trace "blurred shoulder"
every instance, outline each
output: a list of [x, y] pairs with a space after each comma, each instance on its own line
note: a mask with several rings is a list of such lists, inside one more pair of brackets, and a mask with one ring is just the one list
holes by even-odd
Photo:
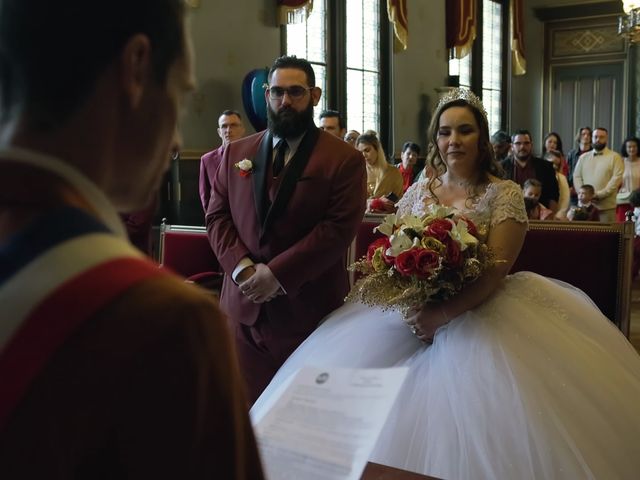
[[170, 332], [196, 330], [202, 333], [208, 332], [215, 335], [226, 334], [226, 317], [220, 309], [216, 298], [213, 294], [194, 284], [187, 283], [180, 277], [173, 275], [162, 275], [141, 282], [128, 289], [124, 294], [105, 308], [104, 316], [119, 320], [115, 322], [120, 328], [133, 334], [143, 330], [150, 335], [163, 335]]

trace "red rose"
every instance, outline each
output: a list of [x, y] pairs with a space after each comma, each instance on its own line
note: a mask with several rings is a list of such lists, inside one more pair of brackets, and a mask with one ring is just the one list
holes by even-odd
[[450, 239], [446, 243], [447, 247], [445, 259], [445, 263], [449, 266], [454, 267], [458, 267], [462, 264], [462, 260], [463, 260], [459, 244], [454, 239]]
[[415, 257], [416, 267], [415, 265], [416, 274], [420, 277], [425, 278], [429, 277], [438, 266], [439, 262], [439, 257], [438, 253], [430, 249], [424, 249], [415, 249]]
[[397, 270], [401, 275], [405, 276], [409, 276], [416, 272], [416, 258], [414, 249], [410, 249], [399, 254], [395, 259], [395, 266]]
[[385, 209], [385, 205], [381, 198], [375, 198], [370, 201], [369, 208], [372, 211], [384, 211]]
[[390, 243], [388, 237], [385, 236], [377, 239], [368, 246], [367, 253], [367, 261], [371, 262], [376, 250], [381, 247], [383, 248], [382, 255], [384, 259], [387, 264], [393, 263], [393, 261], [389, 262], [387, 259], [389, 258], [385, 255], [386, 250], [390, 247]]
[[449, 220], [445, 219], [437, 218], [430, 224], [425, 228], [424, 233], [425, 235], [433, 237], [442, 242], [446, 242], [448, 238], [450, 238], [449, 232], [450, 232], [452, 228], [452, 224]]

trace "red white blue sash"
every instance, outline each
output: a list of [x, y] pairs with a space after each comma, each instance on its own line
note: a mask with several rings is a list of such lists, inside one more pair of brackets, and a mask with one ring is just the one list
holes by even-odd
[[[97, 222], [93, 225], [89, 216], [74, 209], [68, 208], [44, 220], [23, 237], [15, 240], [15, 252], [0, 251], [0, 407], [0, 429], [38, 374], [68, 337], [86, 320], [111, 300], [137, 282], [163, 273], [154, 263], [146, 259], [126, 241], [101, 227]], [[60, 222], [64, 225], [57, 236], [52, 231]], [[10, 265], [13, 258], [18, 258], [19, 265]], [[46, 245], [46, 239], [54, 239], [54, 245]], [[39, 238], [45, 239], [45, 243], [38, 245]]]

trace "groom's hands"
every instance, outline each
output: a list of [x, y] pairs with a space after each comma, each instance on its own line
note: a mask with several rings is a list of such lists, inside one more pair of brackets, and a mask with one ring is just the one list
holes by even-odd
[[271, 300], [280, 294], [284, 294], [278, 281], [267, 265], [260, 263], [250, 267], [245, 268], [238, 277], [240, 290], [248, 299], [255, 303], [263, 303]]

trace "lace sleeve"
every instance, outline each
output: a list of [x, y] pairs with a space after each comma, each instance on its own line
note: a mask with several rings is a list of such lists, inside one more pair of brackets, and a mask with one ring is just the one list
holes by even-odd
[[512, 219], [520, 223], [526, 223], [528, 219], [524, 203], [523, 195], [521, 187], [512, 181], [507, 180], [495, 184], [495, 193], [490, 203], [491, 213], [490, 225], [494, 226], [508, 219]]
[[397, 214], [401, 216], [413, 213], [416, 206], [420, 205], [422, 197], [423, 187], [427, 183], [424, 181], [420, 181], [411, 185], [397, 203]]

